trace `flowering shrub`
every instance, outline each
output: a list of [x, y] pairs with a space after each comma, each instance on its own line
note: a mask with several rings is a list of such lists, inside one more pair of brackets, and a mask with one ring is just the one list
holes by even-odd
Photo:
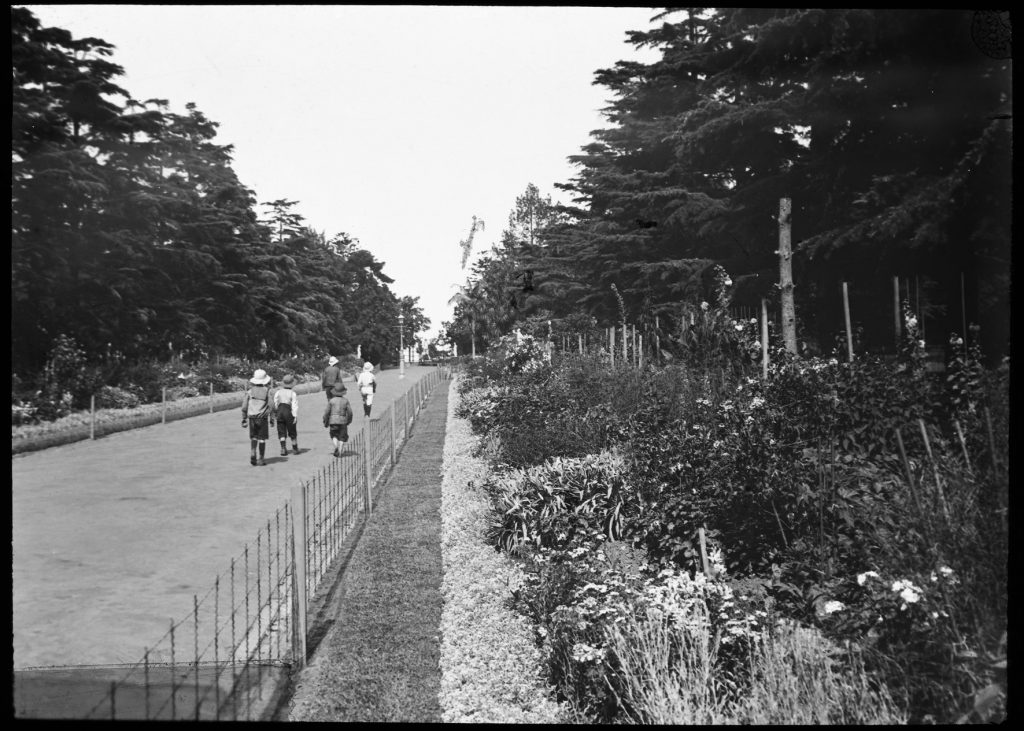
[[885, 673], [891, 690], [908, 697], [912, 708], [956, 708], [976, 689], [980, 678], [992, 679], [995, 674], [959, 625], [965, 617], [956, 597], [962, 594], [961, 578], [953, 568], [941, 563], [926, 573], [910, 572], [892, 573], [867, 570], [836, 583], [833, 610], [821, 613], [820, 624], [831, 635], [843, 638], [857, 638], [869, 653], [872, 663]]
[[584, 716], [603, 722], [621, 721], [624, 710], [617, 701], [621, 680], [616, 673], [616, 658], [607, 645], [615, 627], [638, 616], [653, 616], [706, 637], [714, 646], [714, 669], [722, 696], [741, 696], [745, 675], [745, 661], [752, 639], [758, 636], [769, 616], [759, 595], [746, 589], [741, 591], [720, 580], [709, 581], [702, 573], [693, 577], [682, 571], [667, 568], [657, 573], [626, 574], [611, 564], [599, 535], [576, 539], [570, 547], [526, 550], [525, 581], [516, 593], [516, 606], [537, 623], [537, 633], [552, 679], [562, 696]]

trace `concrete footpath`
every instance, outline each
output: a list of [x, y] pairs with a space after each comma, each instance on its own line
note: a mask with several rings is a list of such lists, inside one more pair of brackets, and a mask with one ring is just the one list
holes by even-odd
[[[299, 454], [281, 458], [275, 432], [270, 437], [265, 468], [250, 466], [248, 433], [240, 426], [240, 409], [204, 415], [12, 457], [12, 603], [14, 669], [76, 665], [98, 665], [139, 662], [145, 650], [166, 633], [171, 620], [180, 621], [192, 612], [193, 595], [204, 596], [218, 576], [288, 500], [294, 485], [309, 479], [333, 459], [331, 442], [320, 420], [326, 399], [320, 392], [299, 396]], [[381, 372], [373, 417], [377, 417], [432, 368], [412, 366], [401, 380], [397, 371]], [[356, 396], [353, 434], [366, 423]], [[434, 429], [417, 423], [413, 433]]]
[[370, 520], [366, 524], [343, 571], [336, 578], [320, 612], [326, 628], [312, 653], [310, 664], [299, 675], [288, 716], [289, 721], [440, 722], [440, 631], [442, 604], [441, 515], [442, 464], [450, 382], [442, 380], [426, 402], [397, 464], [380, 491]]

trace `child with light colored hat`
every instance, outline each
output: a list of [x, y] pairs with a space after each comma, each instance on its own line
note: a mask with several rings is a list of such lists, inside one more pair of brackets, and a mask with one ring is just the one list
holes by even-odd
[[274, 415], [270, 406], [270, 386], [272, 379], [263, 369], [256, 369], [250, 381], [242, 401], [242, 426], [249, 428], [251, 451], [250, 463], [254, 466], [264, 466], [265, 448], [269, 433], [268, 425], [274, 427]]
[[273, 397], [274, 409], [277, 419], [277, 432], [281, 450], [281, 456], [287, 456], [286, 439], [291, 437], [293, 453], [298, 455], [297, 434], [298, 400], [297, 394], [293, 389], [295, 380], [292, 374], [286, 374], [282, 381], [282, 387], [276, 390]]
[[344, 375], [338, 364], [339, 360], [333, 355], [329, 357], [328, 365], [324, 370], [322, 374], [322, 387], [328, 401], [331, 399], [331, 390], [334, 384], [343, 382]]
[[370, 417], [373, 400], [377, 385], [376, 379], [373, 373], [373, 364], [369, 362], [365, 362], [362, 371], [357, 378], [357, 381], [363, 404], [364, 417]]

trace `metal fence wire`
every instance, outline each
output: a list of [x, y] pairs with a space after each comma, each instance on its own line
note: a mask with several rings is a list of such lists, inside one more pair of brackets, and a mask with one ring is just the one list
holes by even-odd
[[148, 648], [139, 662], [127, 667], [84, 716], [88, 719], [203, 720], [269, 720], [291, 670], [305, 664], [307, 607], [356, 527], [372, 516], [373, 499], [396, 461], [420, 408], [438, 383], [451, 376], [449, 368], [437, 368], [428, 373], [345, 445], [340, 457], [293, 490], [293, 499], [275, 512], [202, 597], [193, 596], [193, 613], [170, 625], [167, 633]]

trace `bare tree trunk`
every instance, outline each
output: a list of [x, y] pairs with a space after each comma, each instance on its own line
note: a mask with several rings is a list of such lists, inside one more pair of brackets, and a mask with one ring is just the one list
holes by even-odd
[[792, 204], [790, 198], [781, 198], [778, 221], [779, 225], [779, 249], [782, 328], [784, 346], [789, 353], [797, 354], [797, 347], [794, 295], [794, 286], [792, 278], [791, 225]]

